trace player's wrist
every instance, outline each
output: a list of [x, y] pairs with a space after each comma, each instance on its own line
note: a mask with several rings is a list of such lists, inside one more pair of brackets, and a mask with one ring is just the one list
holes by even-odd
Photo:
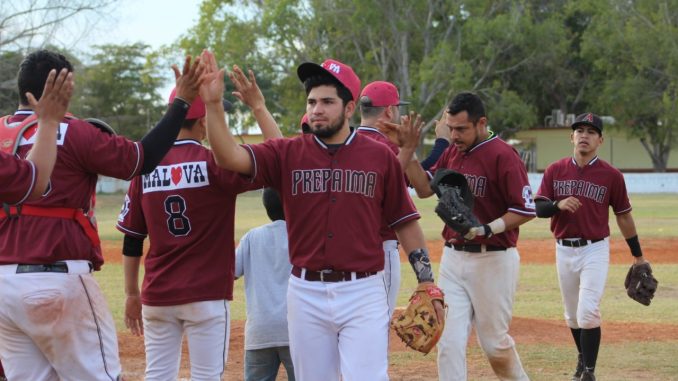
[[644, 256], [643, 255], [642, 250], [639, 242], [638, 235], [636, 235], [627, 239], [626, 240], [628, 246], [629, 246], [632, 256], [636, 257], [636, 258]]
[[409, 253], [408, 259], [414, 271], [418, 281], [420, 284], [428, 282], [434, 282], [434, 279], [429, 257], [428, 250], [424, 248], [418, 248]]

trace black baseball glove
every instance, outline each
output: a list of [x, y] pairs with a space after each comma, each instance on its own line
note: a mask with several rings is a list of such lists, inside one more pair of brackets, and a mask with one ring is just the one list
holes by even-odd
[[472, 213], [474, 197], [470, 189], [464, 176], [456, 171], [448, 169], [442, 169], [437, 171], [430, 184], [433, 191], [438, 195], [439, 199], [435, 211], [445, 224], [462, 236], [466, 235], [472, 227], [480, 225], [477, 219]]
[[638, 265], [632, 265], [628, 272], [624, 283], [628, 296], [634, 300], [646, 306], [649, 306], [658, 286], [658, 281], [652, 274], [652, 270], [650, 265], [648, 262]]

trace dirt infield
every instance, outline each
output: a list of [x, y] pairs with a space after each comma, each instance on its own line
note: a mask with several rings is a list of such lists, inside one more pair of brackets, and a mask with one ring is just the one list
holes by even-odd
[[[511, 333], [518, 343], [526, 344], [535, 343], [558, 345], [568, 345], [571, 341], [571, 337], [563, 322], [559, 321], [524, 318], [514, 318], [511, 327]], [[603, 322], [606, 342], [660, 341], [675, 341], [678, 337], [678, 324], [644, 324], [642, 330], [633, 329], [634, 323]], [[121, 359], [127, 381], [142, 380], [145, 366], [143, 338], [133, 336], [126, 331], [120, 331], [119, 335]], [[244, 321], [233, 321], [226, 376], [227, 380], [243, 380], [243, 343]], [[435, 354], [430, 354], [426, 359], [422, 358], [420, 367], [417, 361], [409, 362], [407, 366], [391, 366], [390, 375], [392, 380], [407, 380], [412, 381], [437, 379], [436, 370], [431, 365], [431, 359], [435, 360]], [[678, 239], [648, 239], [642, 241], [644, 254], [654, 263], [678, 263]], [[519, 246], [522, 263], [554, 263], [554, 241], [550, 240], [523, 240]], [[614, 240], [611, 249], [611, 263], [632, 263], [628, 248], [623, 240]], [[110, 263], [120, 263], [120, 242], [103, 241], [106, 261]], [[393, 354], [409, 351], [391, 331], [391, 338], [389, 352]], [[439, 261], [442, 245], [440, 241], [430, 241], [428, 244], [433, 261]], [[189, 375], [187, 348], [184, 344], [180, 376], [186, 379]], [[286, 380], [283, 369], [277, 380]], [[469, 345], [477, 346], [476, 340], [472, 338]]]

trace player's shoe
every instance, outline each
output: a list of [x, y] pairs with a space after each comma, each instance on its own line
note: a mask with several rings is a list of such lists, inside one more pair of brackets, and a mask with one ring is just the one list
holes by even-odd
[[581, 379], [582, 374], [584, 371], [584, 367], [582, 354], [578, 354], [578, 359], [577, 366], [575, 372], [572, 377], [571, 381], [580, 381]]
[[585, 370], [582, 374], [580, 381], [595, 381], [596, 379], [594, 373], [589, 371]]

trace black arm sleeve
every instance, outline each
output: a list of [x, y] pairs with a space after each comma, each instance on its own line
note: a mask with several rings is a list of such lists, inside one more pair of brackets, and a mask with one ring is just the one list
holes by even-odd
[[123, 243], [123, 249], [122, 251], [123, 255], [131, 257], [141, 257], [143, 254], [143, 239], [133, 237], [129, 235], [125, 235]]
[[175, 98], [174, 102], [170, 106], [162, 118], [153, 129], [146, 134], [141, 140], [144, 152], [144, 159], [141, 174], [147, 174], [154, 170], [155, 168], [172, 146], [180, 130], [190, 105], [180, 98]]
[[436, 163], [444, 151], [448, 148], [450, 144], [448, 140], [443, 138], [436, 138], [435, 142], [431, 152], [428, 157], [421, 162], [421, 165], [424, 170], [428, 170], [432, 165]]
[[558, 202], [544, 199], [535, 199], [536, 212], [537, 216], [541, 218], [547, 218], [551, 217], [561, 210], [555, 205]]

